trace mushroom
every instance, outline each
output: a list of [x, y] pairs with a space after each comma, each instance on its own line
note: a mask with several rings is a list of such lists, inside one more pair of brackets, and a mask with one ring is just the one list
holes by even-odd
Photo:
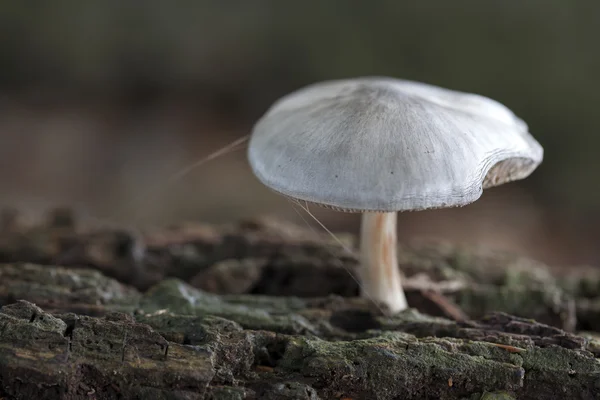
[[484, 189], [527, 177], [543, 160], [543, 147], [529, 134], [527, 125], [505, 106], [486, 97], [446, 89], [423, 83], [384, 77], [362, 77], [313, 84], [285, 96], [276, 102], [255, 125], [251, 134], [248, 152], [248, 159], [254, 174], [264, 185], [283, 195], [301, 202], [312, 203], [339, 211], [362, 213], [360, 237], [360, 267], [361, 295], [384, 305], [393, 313], [407, 308], [397, 257], [397, 212], [463, 206], [478, 200]]

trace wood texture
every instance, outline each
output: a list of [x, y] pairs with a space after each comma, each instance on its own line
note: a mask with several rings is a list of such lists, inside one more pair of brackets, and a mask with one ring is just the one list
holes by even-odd
[[[407, 276], [404, 285], [412, 308], [392, 316], [383, 315], [372, 303], [357, 297], [358, 287], [345, 271], [355, 269], [359, 261], [326, 238], [276, 221], [249, 221], [224, 227], [190, 224], [158, 231], [139, 239], [145, 242], [143, 258], [127, 257], [127, 246], [109, 246], [112, 237], [123, 237], [124, 231], [103, 231], [103, 246], [97, 246], [98, 234], [79, 232], [76, 226], [41, 225], [27, 229], [11, 228], [0, 235], [0, 398], [9, 399], [322, 399], [548, 399], [565, 398], [594, 399], [600, 397], [600, 344], [596, 338], [600, 292], [600, 272], [580, 274], [573, 268], [570, 279], [557, 279], [545, 265], [511, 255], [455, 247], [441, 243], [424, 243], [399, 247], [398, 260]], [[79, 252], [77, 265], [67, 268], [23, 262], [52, 259], [69, 249], [94, 248], [93, 253]], [[159, 278], [147, 288], [148, 279], [136, 279], [124, 271], [135, 266], [137, 273]], [[130, 284], [107, 277], [101, 271], [118, 276]], [[469, 318], [453, 315], [457, 305]], [[118, 259], [119, 271], [105, 267]], [[438, 301], [440, 295], [454, 305]], [[220, 294], [207, 291], [215, 287]]]

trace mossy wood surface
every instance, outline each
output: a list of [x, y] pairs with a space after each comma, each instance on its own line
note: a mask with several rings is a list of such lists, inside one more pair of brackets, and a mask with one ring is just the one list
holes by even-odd
[[[178, 226], [137, 237], [124, 229], [86, 230], [77, 227], [68, 213], [55, 211], [49, 224], [24, 227], [11, 215], [5, 215], [0, 248], [0, 399], [471, 399], [600, 399], [600, 345], [593, 336], [600, 328], [599, 274], [593, 269], [575, 270], [568, 279], [554, 277], [547, 266], [522, 258], [435, 243], [402, 246], [400, 252], [409, 303], [416, 308], [390, 317], [377, 307], [356, 297], [359, 288], [348, 272], [357, 269], [357, 259], [323, 236], [291, 226], [261, 220], [223, 227], [199, 225]], [[354, 238], [344, 237], [351, 246]]]

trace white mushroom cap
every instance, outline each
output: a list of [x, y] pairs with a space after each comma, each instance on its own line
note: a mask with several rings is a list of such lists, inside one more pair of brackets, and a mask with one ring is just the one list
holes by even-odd
[[248, 151], [249, 162], [257, 178], [268, 187], [286, 196], [346, 211], [375, 211], [388, 212], [468, 205], [481, 196], [483, 189], [527, 177], [543, 160], [543, 148], [529, 133], [527, 125], [502, 104], [482, 96], [453, 91], [421, 83], [389, 78], [367, 77], [314, 84], [283, 97], [258, 121], [253, 130]]

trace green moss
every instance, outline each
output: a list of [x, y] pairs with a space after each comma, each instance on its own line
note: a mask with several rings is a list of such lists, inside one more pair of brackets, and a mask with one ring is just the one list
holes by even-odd
[[530, 287], [540, 286], [544, 287], [549, 285], [556, 286], [556, 280], [545, 265], [530, 259], [507, 253], [482, 249], [477, 249], [436, 242], [438, 243], [418, 243], [403, 252], [407, 254], [404, 258], [410, 260], [412, 268], [423, 272], [427, 272], [429, 276], [448, 279], [453, 279], [487, 285], [515, 287], [523, 286]]
[[[286, 352], [278, 367], [287, 370], [297, 371], [318, 381], [327, 379], [333, 390], [337, 390], [349, 397], [388, 398], [388, 393], [394, 393], [414, 398], [421, 394], [414, 388], [427, 387], [427, 393], [447, 398], [450, 391], [466, 395], [472, 393], [475, 388], [491, 390], [517, 390], [522, 384], [523, 371], [518, 364], [510, 363], [515, 359], [510, 355], [502, 355], [500, 360], [493, 359], [494, 349], [490, 348], [488, 354], [469, 355], [461, 351], [462, 341], [444, 344], [435, 339], [418, 339], [411, 335], [397, 332], [390, 332], [378, 337], [344, 342], [329, 342], [320, 340], [302, 339], [291, 340], [288, 344]], [[472, 353], [485, 353], [480, 349]]]
[[523, 354], [523, 365], [526, 371], [525, 383], [531, 391], [535, 391], [542, 398], [552, 398], [554, 389], [544, 382], [559, 382], [561, 389], [564, 393], [577, 393], [583, 398], [595, 398], [600, 387], [600, 361], [587, 351], [575, 351], [560, 347], [553, 346], [546, 348], [535, 347]]
[[253, 304], [248, 305], [227, 302], [218, 296], [210, 294], [194, 288], [177, 279], [168, 279], [156, 285], [145, 294], [140, 303], [140, 308], [147, 313], [152, 313], [162, 310], [167, 310], [173, 314], [203, 316], [214, 315], [234, 321], [246, 329], [257, 330], [267, 330], [275, 332], [293, 334], [318, 334], [318, 330], [305, 318], [298, 314], [280, 311], [278, 312], [263, 308], [257, 307]]
[[570, 315], [568, 308], [572, 299], [558, 288], [542, 288], [538, 289], [524, 286], [508, 286], [474, 285], [459, 292], [452, 296], [458, 305], [473, 318], [478, 318], [482, 317], [491, 310], [497, 311], [528, 318], [534, 318], [541, 322], [555, 326], [568, 328]]
[[27, 264], [0, 264], [0, 275], [3, 282], [10, 282], [4, 288], [3, 296], [8, 298], [21, 299], [27, 299], [34, 302], [45, 303], [50, 303], [54, 306], [64, 305], [73, 306], [90, 305], [95, 308], [100, 305], [108, 307], [114, 310], [120, 309], [130, 313], [137, 305], [140, 298], [140, 293], [134, 289], [105, 276], [100, 272], [89, 269], [72, 269], [25, 263]]
[[51, 315], [33, 304], [23, 301], [19, 302], [11, 305], [5, 306], [0, 309], [0, 332], [3, 337], [13, 337], [19, 340], [25, 339], [24, 332], [35, 333], [33, 332], [55, 333], [63, 336], [67, 328], [67, 324], [62, 320]]
[[555, 371], [568, 372], [573, 375], [578, 373], [595, 374], [600, 378], [600, 360], [596, 359], [592, 354], [586, 351], [574, 351], [561, 347], [553, 346], [546, 348], [534, 347], [526, 352], [520, 353], [524, 360], [523, 365], [529, 372], [538, 371], [550, 372]]
[[238, 324], [232, 321], [222, 318], [208, 315], [204, 316], [179, 315], [168, 312], [163, 313], [143, 314], [136, 315], [137, 322], [147, 324], [157, 331], [168, 340], [173, 342], [192, 345], [202, 345], [214, 340], [218, 333], [241, 332], [243, 328]]

